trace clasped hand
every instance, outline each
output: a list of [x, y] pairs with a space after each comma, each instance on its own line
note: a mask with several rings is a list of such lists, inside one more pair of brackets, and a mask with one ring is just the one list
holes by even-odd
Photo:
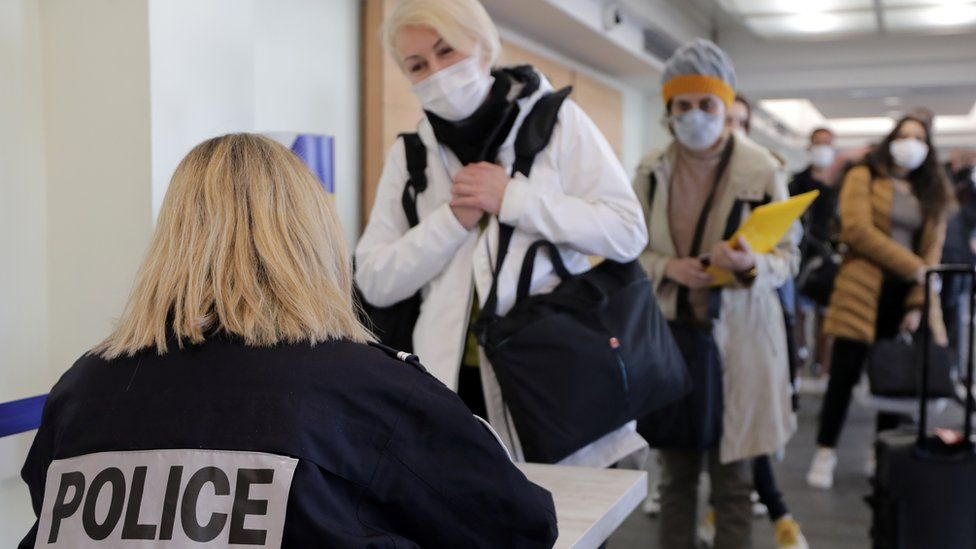
[[454, 183], [451, 190], [452, 198], [450, 205], [452, 211], [462, 226], [469, 230], [476, 226], [484, 214], [499, 215], [507, 186], [511, 179], [503, 167], [487, 162], [479, 162], [464, 166], [454, 177]]

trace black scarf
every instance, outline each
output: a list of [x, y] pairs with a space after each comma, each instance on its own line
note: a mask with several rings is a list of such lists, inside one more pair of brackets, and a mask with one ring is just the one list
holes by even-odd
[[[539, 86], [539, 77], [530, 66], [518, 66], [498, 70], [491, 72], [495, 79], [486, 101], [468, 118], [458, 121], [448, 121], [428, 111], [426, 114], [438, 141], [448, 147], [457, 157], [463, 165], [484, 161], [495, 162], [499, 149], [511, 130], [519, 113], [518, 100], [535, 92]], [[514, 82], [523, 83], [524, 87], [516, 98], [508, 99]]]

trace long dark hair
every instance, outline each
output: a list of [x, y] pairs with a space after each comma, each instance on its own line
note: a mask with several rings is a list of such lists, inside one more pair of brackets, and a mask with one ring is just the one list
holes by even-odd
[[938, 163], [936, 150], [933, 144], [931, 127], [927, 121], [915, 116], [906, 116], [899, 120], [892, 131], [867, 155], [865, 161], [871, 172], [872, 177], [890, 177], [893, 169], [896, 165], [890, 152], [890, 144], [897, 139], [902, 126], [909, 121], [917, 122], [925, 128], [925, 141], [928, 147], [928, 153], [922, 164], [908, 174], [908, 180], [911, 184], [913, 193], [920, 202], [923, 214], [928, 219], [937, 219], [950, 213], [955, 206], [954, 196], [943, 170]]

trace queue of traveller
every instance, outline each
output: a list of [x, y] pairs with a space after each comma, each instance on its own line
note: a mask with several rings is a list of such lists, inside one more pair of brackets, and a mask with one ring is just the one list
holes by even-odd
[[[705, 538], [718, 549], [752, 547], [753, 490], [768, 509], [780, 548], [808, 547], [775, 482], [771, 462], [796, 432], [795, 380], [798, 361], [815, 361], [830, 375], [809, 482], [830, 488], [839, 435], [864, 355], [875, 338], [919, 328], [920, 284], [926, 268], [939, 262], [955, 195], [936, 162], [930, 120], [909, 116], [840, 180], [831, 130], [818, 128], [810, 137], [811, 166], [790, 180], [781, 159], [748, 137], [751, 109], [737, 91], [734, 64], [716, 44], [700, 38], [677, 49], [665, 65], [660, 86], [672, 142], [644, 156], [632, 182], [602, 133], [582, 109], [532, 66], [498, 67], [499, 33], [478, 0], [401, 0], [387, 17], [382, 40], [425, 111], [416, 132], [399, 137], [386, 159], [369, 222], [353, 254], [347, 251], [334, 206], [309, 171], [285, 149], [260, 135], [235, 134], [209, 139], [187, 154], [172, 178], [146, 258], [115, 331], [76, 362], [53, 388], [23, 472], [38, 519], [20, 546], [76, 547], [97, 540], [140, 540], [215, 546], [239, 543], [287, 547], [552, 547], [559, 530], [551, 494], [528, 480], [515, 464], [539, 454], [565, 466], [642, 468], [649, 459], [659, 460], [660, 547], [688, 549], [699, 543], [699, 475], [704, 469], [710, 478]], [[681, 368], [672, 391], [638, 413], [625, 407], [598, 433], [561, 452], [539, 453], [568, 428], [550, 415], [550, 430], [528, 430], [527, 392], [544, 401], [555, 390], [583, 390], [549, 364], [553, 386], [529, 386], [488, 358], [484, 324], [593, 270], [594, 259], [645, 269], [650, 308], [667, 321], [663, 339]], [[822, 192], [807, 214], [768, 252], [729, 238], [756, 208], [811, 190]], [[114, 495], [102, 524], [93, 517], [99, 491], [110, 483], [115, 494], [135, 491], [162, 495], [149, 505], [159, 521], [143, 524]], [[651, 373], [622, 359], [637, 344], [613, 333], [596, 355], [611, 357], [613, 382], [625, 390]], [[956, 224], [967, 233], [960, 248], [970, 262], [976, 251], [976, 204], [970, 198]], [[380, 325], [402, 329], [397, 350], [381, 344], [371, 329]], [[958, 194], [973, 197], [972, 176], [958, 160]], [[804, 336], [808, 317], [822, 327], [811, 351]], [[879, 414], [878, 430], [896, 426], [903, 418]], [[598, 403], [620, 398], [599, 393]]]

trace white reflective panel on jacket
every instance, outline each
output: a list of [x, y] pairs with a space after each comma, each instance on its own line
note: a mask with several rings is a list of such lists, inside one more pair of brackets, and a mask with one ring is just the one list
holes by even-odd
[[[449, 207], [454, 174], [463, 167], [451, 151], [438, 143], [426, 118], [419, 123], [418, 133], [426, 147], [428, 188], [416, 199], [420, 223], [410, 230], [400, 200], [407, 176], [402, 139], [397, 141], [387, 157], [369, 222], [356, 250], [356, 280], [366, 300], [377, 306], [389, 306], [422, 290], [423, 303], [413, 336], [414, 350], [433, 375], [455, 390], [475, 291], [482, 306], [490, 290], [498, 240], [499, 219], [492, 218], [485, 231], [463, 229]], [[639, 203], [613, 150], [588, 116], [571, 100], [564, 101], [549, 144], [535, 159], [529, 178], [519, 174], [507, 185], [499, 220], [516, 228], [501, 272], [498, 295], [500, 314], [512, 308], [522, 260], [529, 245], [543, 238], [558, 245], [567, 267], [576, 274], [589, 268], [588, 255], [620, 261], [635, 260], [647, 243], [647, 233]], [[500, 392], [482, 353], [482, 374], [490, 420], [518, 459], [520, 454], [513, 428], [507, 427]], [[514, 158], [514, 140], [524, 119], [538, 99], [553, 88], [542, 76], [539, 91], [518, 101], [520, 114], [499, 152], [498, 161], [510, 173]], [[540, 253], [536, 261], [530, 293], [547, 293], [560, 282], [547, 257]], [[608, 466], [603, 457], [580, 465]], [[636, 437], [630, 425], [627, 437]]]

